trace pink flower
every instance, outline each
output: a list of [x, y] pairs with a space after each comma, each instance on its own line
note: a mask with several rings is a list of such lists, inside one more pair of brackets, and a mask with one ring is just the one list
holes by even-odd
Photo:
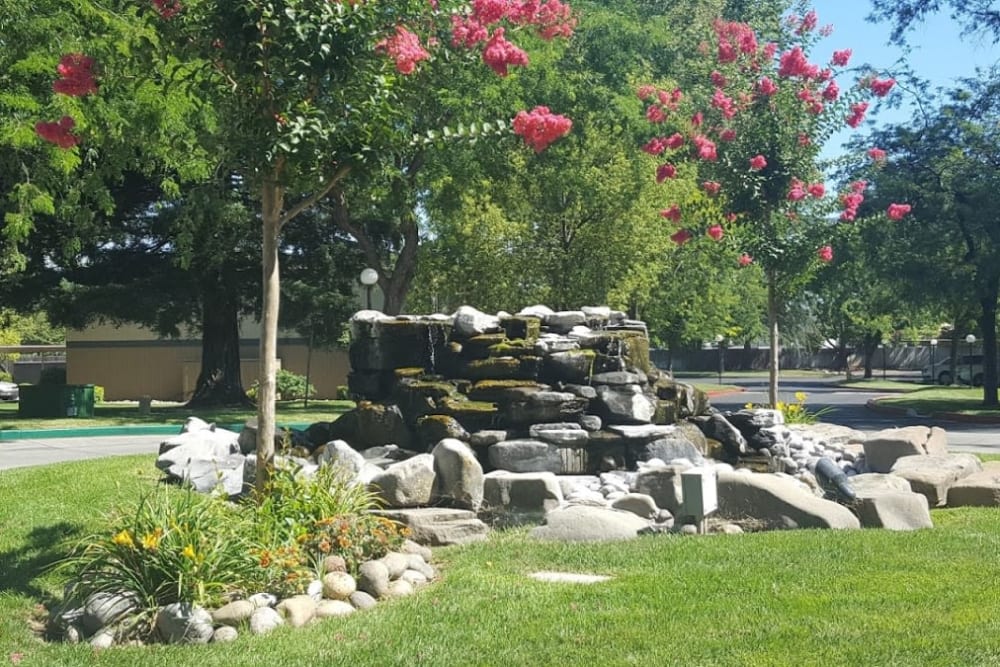
[[704, 160], [709, 161], [715, 161], [717, 158], [717, 149], [716, 144], [703, 135], [696, 135], [692, 140], [695, 145], [699, 157]]
[[717, 71], [713, 71], [710, 76], [710, 78], [714, 86], [721, 88], [725, 86], [727, 82], [726, 77], [721, 73]]
[[375, 46], [375, 51], [385, 53], [395, 60], [397, 71], [405, 75], [411, 74], [414, 70], [417, 62], [428, 59], [430, 55], [421, 45], [418, 36], [408, 30], [405, 26], [397, 25], [395, 29], [395, 34], [378, 42]]
[[721, 225], [717, 224], [712, 224], [707, 230], [707, 235], [711, 237], [714, 241], [720, 241], [724, 235], [724, 231]]
[[799, 133], [798, 138], [798, 142], [799, 146], [805, 147], [811, 145], [811, 139], [808, 134], [803, 133]]
[[867, 102], [861, 102], [851, 105], [851, 115], [846, 118], [846, 124], [853, 128], [857, 128], [864, 119], [865, 114], [869, 106]]
[[796, 46], [791, 49], [780, 56], [778, 73], [781, 78], [799, 77], [805, 79], [816, 78], [820, 72], [818, 66], [809, 63], [806, 58], [803, 50], [800, 46]]
[[528, 64], [528, 54], [504, 38], [504, 28], [497, 28], [484, 47], [482, 55], [484, 62], [501, 77], [508, 76], [508, 66], [524, 66]]
[[484, 25], [489, 25], [497, 22], [504, 18], [508, 15], [510, 8], [510, 4], [509, 0], [472, 0], [472, 15], [478, 21]]
[[871, 81], [870, 87], [874, 95], [878, 97], [884, 97], [889, 93], [896, 83], [895, 79], [891, 78], [883, 80], [876, 78]]
[[178, 0], [151, 0], [158, 14], [165, 20], [169, 20], [181, 11], [182, 7]]
[[681, 217], [681, 210], [678, 204], [673, 204], [668, 208], [660, 211], [660, 216], [676, 223], [680, 221]]
[[808, 186], [808, 191], [811, 196], [817, 199], [822, 198], [825, 194], [825, 185], [821, 182], [816, 182]]
[[655, 94], [655, 87], [651, 85], [641, 85], [637, 90], [637, 95], [639, 99], [644, 101], [648, 99]]
[[771, 96], [777, 93], [778, 89], [775, 83], [770, 78], [765, 76], [760, 79], [757, 84], [757, 89], [760, 94], [766, 96]]
[[806, 194], [804, 182], [794, 177], [786, 198], [790, 201], [799, 201], [805, 198]]
[[835, 80], [830, 80], [822, 93], [823, 99], [832, 102], [837, 100], [839, 96], [839, 88]]
[[811, 10], [803, 16], [796, 30], [796, 34], [801, 35], [810, 32], [816, 28], [818, 23], [818, 17], [815, 10]]
[[876, 147], [872, 147], [866, 152], [870, 159], [877, 163], [885, 162], [887, 154], [885, 150]]
[[899, 204], [893, 203], [888, 206], [887, 214], [890, 219], [896, 221], [900, 220], [911, 212], [911, 206], [907, 204]]
[[746, 23], [730, 22], [719, 19], [714, 22], [714, 27], [718, 41], [718, 59], [721, 64], [735, 61], [741, 53], [745, 55], [754, 55], [758, 48], [755, 31]]
[[666, 147], [674, 151], [684, 145], [684, 137], [679, 133], [675, 133], [666, 139]]
[[759, 171], [764, 169], [767, 165], [767, 161], [763, 155], [757, 155], [750, 159], [749, 163], [752, 170]]
[[696, 127], [700, 127], [703, 123], [704, 118], [703, 113], [699, 111], [692, 116], [691, 121], [692, 126]]
[[721, 88], [716, 88], [710, 103], [715, 108], [719, 109], [725, 119], [729, 119], [733, 118], [737, 112], [732, 98], [728, 97]]
[[666, 115], [660, 107], [656, 105], [651, 105], [647, 108], [646, 115], [647, 120], [653, 123], [663, 123], [666, 119]]
[[777, 42], [768, 42], [761, 50], [761, 54], [764, 60], [772, 60], [777, 52], [778, 46]]
[[572, 121], [565, 116], [551, 113], [548, 107], [542, 106], [536, 106], [531, 112], [519, 111], [513, 120], [513, 129], [515, 134], [523, 137], [525, 142], [537, 153], [542, 152], [550, 144], [568, 133], [572, 126]]
[[848, 63], [852, 54], [852, 49], [847, 49], [843, 50], [834, 51], [831, 63], [836, 66], [843, 67], [847, 66]]
[[36, 134], [44, 140], [54, 144], [61, 148], [69, 148], [79, 144], [79, 138], [71, 132], [72, 128], [76, 125], [74, 119], [68, 116], [64, 116], [57, 122], [42, 122], [36, 123], [35, 128]]
[[737, 136], [736, 131], [730, 128], [727, 128], [720, 133], [720, 140], [727, 142], [731, 142], [735, 140]]
[[662, 154], [667, 147], [668, 138], [663, 137], [654, 137], [647, 142], [642, 148], [643, 151], [654, 156]]
[[852, 193], [858, 194], [862, 194], [867, 187], [868, 183], [866, 180], [858, 180], [850, 183], [850, 189]]
[[662, 183], [664, 180], [676, 178], [676, 169], [674, 165], [669, 163], [658, 166], [656, 173], [656, 179], [658, 183]]
[[715, 196], [720, 192], [721, 188], [721, 183], [714, 181], [705, 181], [702, 185], [703, 189], [711, 196]]
[[93, 59], [81, 53], [73, 53], [62, 56], [57, 67], [57, 71], [60, 78], [55, 81], [52, 86], [54, 92], [70, 96], [81, 97], [88, 94], [96, 93], [97, 87], [93, 77]]
[[745, 267], [753, 263], [753, 257], [746, 253], [742, 253], [738, 258], [738, 262], [741, 267]]
[[736, 222], [737, 218], [737, 214], [733, 212], [730, 212], [725, 215], [725, 219], [729, 222], [731, 223]]
[[693, 236], [691, 232], [686, 229], [681, 229], [676, 232], [670, 236], [670, 239], [678, 245], [682, 245], [689, 241]]
[[818, 249], [817, 254], [820, 260], [825, 263], [832, 261], [833, 257], [833, 248], [829, 245], [825, 245]]
[[452, 26], [452, 38], [451, 42], [453, 47], [458, 47], [471, 48], [477, 44], [485, 41], [489, 38], [488, 30], [478, 21], [472, 17], [464, 18], [456, 14], [452, 14], [450, 18]]

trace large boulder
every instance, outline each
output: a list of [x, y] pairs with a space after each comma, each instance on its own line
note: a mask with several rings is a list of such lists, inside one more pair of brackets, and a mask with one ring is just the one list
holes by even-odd
[[545, 517], [545, 524], [537, 527], [531, 531], [530, 536], [536, 539], [573, 542], [607, 541], [633, 539], [650, 526], [650, 522], [636, 515], [631, 512], [585, 505], [571, 505], [567, 507], [550, 511]]
[[543, 441], [527, 438], [502, 441], [490, 446], [487, 451], [490, 465], [495, 469], [521, 473], [540, 472], [547, 472], [558, 473], [562, 472], [562, 462], [555, 447]]
[[481, 334], [501, 331], [500, 319], [494, 315], [484, 313], [470, 306], [461, 306], [454, 314], [454, 333], [461, 337], [468, 338]]
[[637, 384], [627, 384], [625, 385], [602, 385], [597, 387], [597, 398], [595, 402], [596, 411], [606, 424], [640, 424], [651, 423], [656, 413], [656, 401], [651, 397], [645, 394], [641, 386]]
[[455, 507], [477, 511], [482, 503], [483, 497], [483, 469], [470, 447], [460, 440], [454, 439], [443, 439], [431, 451], [435, 476], [434, 498], [436, 502], [442, 501]]
[[441, 546], [474, 542], [485, 540], [490, 528], [471, 511], [459, 509], [434, 507], [390, 510], [380, 510], [379, 514], [408, 527], [410, 531], [410, 539], [421, 545], [434, 546]]
[[374, 447], [392, 444], [404, 449], [412, 446], [413, 437], [398, 406], [367, 402], [362, 402], [354, 409], [346, 413], [332, 423], [329, 430], [331, 438], [344, 440], [359, 451]]
[[346, 442], [342, 440], [332, 440], [316, 449], [313, 454], [315, 461], [321, 465], [337, 466], [346, 473], [353, 476], [358, 474], [363, 468], [366, 462], [364, 456], [359, 452], [355, 450]]
[[1000, 506], [1000, 461], [991, 461], [983, 464], [983, 469], [968, 476], [958, 481], [949, 489], [947, 497], [947, 506], [952, 507], [967, 506], [990, 507]]
[[718, 516], [732, 521], [766, 529], [822, 528], [835, 529], [850, 529], [861, 527], [858, 518], [845, 507], [837, 503], [819, 498], [795, 481], [778, 475], [730, 471], [718, 471]]
[[943, 506], [947, 500], [949, 491], [958, 481], [982, 470], [981, 461], [973, 454], [956, 454], [934, 455], [919, 454], [902, 457], [896, 460], [891, 469], [891, 473], [907, 480], [913, 491], [925, 495], [931, 507]]
[[851, 482], [856, 497], [851, 506], [859, 517], [862, 527], [881, 528], [892, 530], [910, 530], [933, 527], [927, 499], [924, 495], [912, 492], [908, 481], [895, 475], [875, 473], [867, 473], [852, 477]]
[[504, 403], [501, 407], [501, 414], [506, 422], [516, 425], [524, 425], [548, 422], [564, 422], [577, 421], [587, 408], [589, 401], [568, 392], [548, 391], [543, 390], [539, 391], [524, 392], [523, 396]]
[[392, 464], [372, 479], [369, 488], [389, 507], [415, 507], [429, 504], [432, 500], [435, 482], [434, 457], [430, 454], [420, 454], [404, 461]]
[[891, 471], [896, 461], [902, 457], [917, 455], [947, 455], [947, 433], [939, 427], [911, 426], [882, 430], [872, 435], [864, 441], [864, 451], [868, 468], [871, 472], [886, 473]]
[[638, 493], [645, 494], [651, 497], [658, 507], [666, 509], [675, 515], [679, 515], [683, 503], [682, 482], [681, 474], [687, 466], [671, 465], [660, 467], [650, 467], [640, 471], [636, 477], [635, 488]]
[[239, 434], [221, 429], [208, 428], [184, 433], [161, 442], [160, 453], [155, 465], [171, 479], [189, 482], [198, 492], [210, 492], [221, 485], [227, 495], [237, 495], [242, 491], [244, 475], [245, 457], [240, 451], [238, 442]]
[[721, 444], [724, 451], [730, 458], [734, 459], [747, 452], [747, 443], [741, 432], [721, 414], [714, 414], [698, 418], [693, 421], [702, 431], [707, 438], [715, 440]]
[[557, 476], [551, 472], [531, 473], [517, 473], [501, 470], [497, 470], [484, 475], [484, 491], [483, 514], [495, 521], [506, 524], [514, 524], [541, 519], [545, 513], [560, 506], [564, 500]]

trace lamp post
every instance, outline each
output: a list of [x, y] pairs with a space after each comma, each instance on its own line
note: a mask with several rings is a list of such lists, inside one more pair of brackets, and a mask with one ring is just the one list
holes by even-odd
[[883, 361], [882, 378], [884, 380], [886, 380], [886, 342], [884, 341], [878, 346], [881, 351], [882, 361]]
[[723, 346], [724, 338], [721, 334], [714, 336], [718, 351], [718, 382], [721, 386], [723, 382], [722, 378], [724, 371], [724, 350]]
[[935, 366], [936, 364], [936, 348], [938, 344], [938, 340], [936, 338], [932, 338], [929, 342], [930, 342], [931, 354], [931, 376], [932, 384], [937, 384], [937, 378]]
[[968, 360], [969, 376], [968, 380], [971, 388], [973, 383], [972, 380], [973, 374], [972, 367], [973, 361], [972, 356], [972, 352], [973, 346], [976, 341], [976, 338], [974, 334], [970, 333], [965, 338], [965, 340], [968, 345]]
[[369, 268], [364, 268], [360, 274], [360, 282], [366, 287], [366, 309], [370, 310], [372, 306], [371, 300], [372, 290], [373, 287], [378, 280], [378, 273], [375, 269]]

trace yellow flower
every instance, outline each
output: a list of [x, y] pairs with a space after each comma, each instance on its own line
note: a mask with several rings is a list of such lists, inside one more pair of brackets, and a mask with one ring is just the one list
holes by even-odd
[[182, 551], [182, 556], [183, 556], [193, 561], [197, 560], [197, 555], [194, 548], [192, 544], [188, 544]]
[[751, 402], [747, 402], [744, 406], [745, 409], [750, 410], [754, 409], [754, 404]]
[[800, 403], [805, 403], [808, 397], [806, 393], [801, 391], [799, 391], [794, 394], [796, 400]]
[[113, 543], [117, 545], [132, 549], [135, 548], [135, 544], [131, 535], [127, 529], [123, 529], [112, 538]]
[[143, 547], [148, 550], [156, 550], [163, 535], [163, 529], [158, 527], [151, 533], [147, 533], [142, 537], [141, 542]]

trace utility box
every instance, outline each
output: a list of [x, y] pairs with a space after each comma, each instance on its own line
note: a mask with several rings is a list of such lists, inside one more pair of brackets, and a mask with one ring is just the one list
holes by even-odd
[[94, 417], [94, 385], [38, 384], [20, 386], [18, 416], [37, 418]]
[[702, 522], [705, 517], [718, 509], [717, 481], [716, 472], [713, 468], [701, 467], [695, 467], [682, 472], [681, 476], [683, 500], [683, 514], [692, 517], [698, 522]]

